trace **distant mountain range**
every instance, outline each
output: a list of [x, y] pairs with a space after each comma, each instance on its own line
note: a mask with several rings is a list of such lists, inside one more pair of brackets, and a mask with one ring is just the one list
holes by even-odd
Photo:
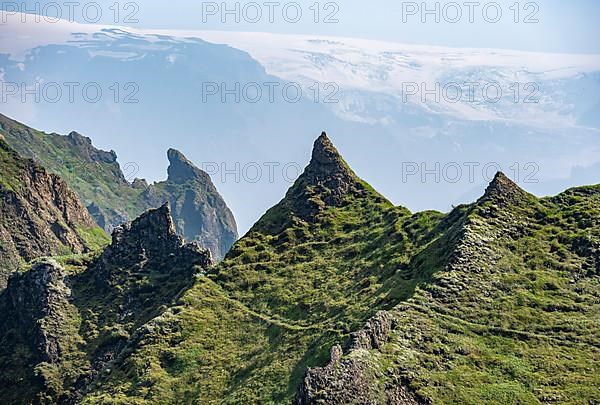
[[[0, 118], [0, 404], [6, 404], [425, 404], [599, 404], [600, 396], [600, 184], [599, 169], [600, 56], [596, 55], [558, 55], [484, 49], [457, 49], [384, 43], [357, 39], [248, 33], [149, 31], [67, 23], [20, 24], [18, 14], [8, 17], [0, 32], [0, 79], [3, 114]], [[473, 101], [432, 101], [419, 92], [456, 83], [496, 84], [503, 92], [524, 84], [517, 95], [507, 92], [496, 102], [475, 95]], [[250, 98], [266, 83], [276, 89], [300, 90], [302, 97]], [[101, 89], [97, 101], [82, 88]], [[524, 103], [528, 96], [538, 97], [538, 103]], [[244, 235], [238, 239], [236, 218]]]
[[[447, 212], [454, 205], [471, 202], [500, 169], [537, 195], [550, 195], [599, 176], [600, 57], [596, 55], [568, 55], [488, 49], [462, 49], [400, 44], [347, 38], [259, 33], [148, 30], [66, 23], [21, 24], [18, 15], [9, 15], [0, 36], [0, 66], [3, 82], [31, 88], [36, 84], [51, 96], [36, 102], [31, 94], [23, 103], [22, 92], [6, 96], [3, 112], [29, 125], [64, 134], [76, 130], [92, 138], [98, 147], [117, 150], [122, 166], [135, 162], [142, 176], [153, 181], [163, 179], [164, 150], [176, 146], [200, 167], [217, 164], [214, 181], [234, 212], [244, 234], [268, 207], [273, 205], [299, 173], [292, 169], [287, 177], [280, 170], [287, 164], [303, 168], [307, 159], [302, 153], [313, 141], [306, 135], [317, 132], [326, 124], [348, 161], [390, 198], [415, 210], [434, 209]], [[256, 164], [261, 165], [278, 163], [273, 180], [265, 168], [258, 181], [237, 181], [230, 171]], [[83, 86], [92, 82], [101, 87], [104, 96], [96, 103], [84, 101]], [[64, 95], [56, 102], [48, 102], [54, 93], [48, 83], [59, 83]], [[69, 102], [65, 82], [79, 83], [74, 102]], [[453, 102], [452, 83], [462, 86], [464, 94], [460, 102]], [[249, 102], [253, 83], [263, 90], [257, 102]], [[270, 102], [265, 82], [277, 88], [275, 100]], [[444, 167], [461, 167], [461, 174], [445, 176]], [[406, 164], [419, 167], [417, 174], [406, 176]], [[467, 83], [477, 83], [472, 100]], [[292, 103], [298, 85], [303, 97]], [[282, 95], [284, 86], [290, 85], [288, 98]], [[422, 176], [431, 169], [439, 176]], [[495, 102], [497, 86], [503, 95]], [[477, 165], [471, 177], [468, 166]]]
[[[38, 260], [13, 274], [0, 298], [0, 400], [4, 403], [293, 403], [300, 404], [561, 403], [598, 403], [600, 332], [597, 321], [600, 311], [600, 186], [577, 187], [542, 200], [526, 192], [499, 172], [476, 203], [458, 206], [448, 214], [432, 211], [416, 213], [394, 205], [357, 176], [324, 133], [315, 141], [310, 163], [280, 202], [268, 211], [216, 266], [197, 242], [187, 244], [177, 235], [169, 203], [115, 229], [110, 246], [90, 253]], [[172, 180], [189, 176], [189, 164], [170, 169]]]

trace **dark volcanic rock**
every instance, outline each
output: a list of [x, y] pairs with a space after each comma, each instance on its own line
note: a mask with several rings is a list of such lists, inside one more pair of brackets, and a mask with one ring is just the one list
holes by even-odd
[[[79, 151], [79, 155], [90, 162], [96, 162], [112, 164], [117, 162], [117, 155], [115, 151], [111, 150], [109, 152], [97, 149], [92, 144], [91, 139], [73, 131], [67, 137], [72, 146], [73, 146]], [[121, 180], [125, 181], [124, 176]], [[54, 134], [56, 136], [60, 135]]]
[[370, 350], [371, 349], [379, 349], [388, 340], [390, 331], [393, 329], [394, 323], [394, 318], [390, 313], [383, 311], [379, 311], [374, 317], [370, 319], [362, 330], [352, 333], [346, 349], [348, 351], [362, 349]]
[[328, 206], [339, 206], [342, 202], [344, 195], [351, 192], [359, 192], [362, 188], [356, 176], [344, 161], [324, 131], [314, 144], [311, 161], [303, 175], [303, 181], [308, 185], [316, 187], [315, 193], [320, 193], [323, 197], [323, 202]]
[[67, 305], [71, 292], [65, 282], [65, 272], [57, 263], [51, 260], [47, 260], [36, 264], [27, 272], [22, 275], [12, 275], [7, 288], [10, 311], [14, 311], [14, 318], [19, 324], [31, 337], [41, 361], [50, 362], [57, 362], [61, 353], [59, 348], [60, 324], [62, 317], [61, 308]]
[[314, 143], [311, 161], [302, 174], [288, 191], [282, 201], [266, 213], [254, 226], [249, 233], [258, 232], [276, 234], [298, 219], [307, 222], [313, 222], [324, 209], [340, 207], [348, 203], [353, 198], [361, 198], [367, 195], [365, 183], [358, 178], [345, 162], [324, 131]]
[[233, 215], [214, 186], [208, 174], [197, 168], [181, 153], [173, 149], [168, 151], [169, 162], [168, 177], [166, 181], [150, 185], [144, 180], [136, 179], [131, 183], [125, 178], [114, 151], [105, 151], [95, 148], [90, 139], [76, 132], [64, 136], [57, 134], [46, 134], [23, 125], [0, 114], [0, 133], [5, 134], [7, 142], [23, 156], [39, 161], [46, 169], [63, 177], [86, 205], [97, 224], [110, 234], [118, 226], [139, 216], [149, 209], [158, 208], [167, 201], [171, 204], [177, 232], [188, 241], [197, 241], [210, 250], [215, 258], [221, 259], [238, 238], [237, 228]]
[[[0, 350], [0, 391], [5, 399], [11, 398], [5, 403], [52, 403], [48, 396], [57, 397], [62, 388], [60, 373], [64, 360], [73, 367], [82, 367], [85, 363], [84, 357], [80, 355], [76, 347], [77, 331], [73, 316], [76, 311], [70, 302], [72, 293], [64, 269], [51, 259], [36, 264], [27, 272], [13, 274], [10, 278], [6, 289], [0, 299], [2, 315], [0, 319], [0, 335], [2, 339]], [[36, 392], [35, 396], [24, 398], [20, 393], [24, 389]], [[27, 381], [26, 387], [18, 388], [23, 381]]]
[[[187, 244], [176, 233], [169, 206], [165, 205], [146, 213], [136, 220], [118, 227], [113, 234], [113, 241], [98, 258], [72, 259], [77, 270], [66, 271], [54, 261], [45, 261], [34, 265], [30, 270], [12, 275], [8, 285], [0, 297], [0, 339], [0, 397], [8, 403], [78, 403], [88, 388], [108, 370], [127, 346], [138, 328], [164, 312], [182, 294], [191, 286], [198, 272], [206, 271], [212, 263], [210, 252], [195, 242]], [[19, 389], [12, 390], [8, 388], [19, 384]]]
[[168, 181], [174, 183], [184, 183], [190, 181], [198, 181], [207, 186], [212, 183], [209, 175], [195, 166], [180, 152], [174, 149], [168, 149], [167, 156], [170, 164], [168, 168]]
[[168, 263], [164, 271], [175, 268], [184, 267], [190, 271], [195, 265], [203, 267], [209, 266], [212, 262], [210, 251], [202, 249], [196, 242], [186, 244], [181, 236], [177, 235], [173, 221], [169, 204], [165, 203], [162, 207], [149, 211], [131, 223], [126, 223], [115, 229], [112, 235], [112, 244], [105, 249], [99, 260], [97, 276], [115, 286], [126, 273], [121, 270], [149, 263], [157, 265]]
[[526, 198], [528, 194], [515, 183], [511, 180], [502, 172], [498, 172], [492, 181], [488, 186], [483, 196], [479, 199], [479, 203], [490, 201], [499, 205], [514, 204]]
[[137, 178], [132, 182], [132, 187], [136, 189], [140, 189], [144, 190], [149, 186], [146, 180], [145, 179], [141, 179]]
[[387, 341], [394, 322], [393, 316], [388, 312], [380, 311], [365, 325], [364, 329], [352, 334], [344, 352], [340, 346], [334, 346], [331, 350], [331, 360], [327, 366], [320, 368], [312, 368], [307, 371], [298, 390], [295, 400], [295, 405], [324, 404], [365, 404], [416, 405], [422, 403], [402, 382], [393, 379], [392, 383], [382, 383], [381, 381], [386, 372], [371, 364], [367, 356], [360, 355], [365, 351], [380, 348]]

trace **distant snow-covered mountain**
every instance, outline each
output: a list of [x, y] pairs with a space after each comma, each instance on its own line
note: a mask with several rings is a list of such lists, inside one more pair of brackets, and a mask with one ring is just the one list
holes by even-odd
[[336, 83], [340, 89], [341, 102], [334, 107], [341, 117], [369, 122], [378, 121], [384, 123], [394, 122], [396, 117], [381, 114], [381, 105], [372, 103], [373, 98], [395, 104], [408, 104], [404, 109], [421, 108], [424, 113], [439, 114], [464, 120], [500, 121], [520, 123], [547, 128], [577, 126], [586, 115], [597, 107], [600, 84], [600, 55], [553, 54], [491, 49], [467, 49], [410, 45], [350, 38], [281, 35], [262, 33], [217, 32], [179, 33], [199, 37], [212, 42], [225, 43], [248, 52], [262, 64], [269, 73], [287, 80], [302, 83], [308, 89], [316, 83]]

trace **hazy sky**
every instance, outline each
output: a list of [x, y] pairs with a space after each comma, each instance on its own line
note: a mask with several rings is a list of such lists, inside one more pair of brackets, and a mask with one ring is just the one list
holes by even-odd
[[[535, 2], [510, 0], [488, 1], [424, 1], [407, 2], [388, 0], [347, 0], [332, 2], [327, 0], [273, 1], [211, 1], [172, 0], [168, 2], [153, 0], [133, 2], [126, 0], [99, 0], [95, 2], [82, 1], [73, 6], [73, 18], [78, 21], [95, 21], [96, 9], [103, 11], [99, 22], [110, 24], [131, 25], [144, 28], [256, 31], [337, 35], [387, 40], [398, 42], [466, 47], [486, 47], [555, 52], [600, 53], [600, 30], [598, 22], [600, 15], [600, 2], [596, 0], [543, 0]], [[37, 9], [49, 15], [56, 15], [56, 4], [61, 5], [62, 18], [69, 17], [69, 1], [16, 2], [1, 2], [4, 10], [24, 7], [30, 12]], [[297, 18], [297, 10], [301, 10], [302, 16]], [[87, 3], [85, 10], [89, 18], [84, 17], [84, 7]], [[223, 14], [225, 8], [233, 12]], [[425, 15], [426, 10], [434, 12]]]

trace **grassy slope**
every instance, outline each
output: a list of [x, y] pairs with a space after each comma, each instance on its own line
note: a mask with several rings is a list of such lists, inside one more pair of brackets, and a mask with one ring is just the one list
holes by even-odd
[[[328, 358], [330, 345], [340, 342], [378, 309], [391, 307], [410, 296], [421, 277], [411, 266], [411, 258], [438, 236], [446, 225], [441, 214], [432, 212], [412, 215], [405, 209], [395, 207], [363, 182], [354, 177], [359, 194], [349, 193], [338, 207], [324, 207], [314, 219], [306, 221], [293, 214], [293, 202], [287, 198], [268, 212], [250, 232], [236, 244], [224, 262], [206, 276], [201, 277], [193, 288], [187, 292], [176, 309], [155, 322], [156, 330], [111, 377], [98, 392], [89, 397], [90, 403], [103, 398], [107, 403], [119, 398], [128, 403], [132, 397], [149, 401], [217, 403], [222, 400], [232, 403], [279, 402], [291, 399], [307, 366], [322, 364]], [[302, 177], [289, 194], [298, 194], [295, 189], [309, 190], [310, 198], [322, 206], [320, 199], [327, 190], [315, 193]]]
[[290, 401], [306, 367], [327, 364], [329, 347], [339, 342], [377, 309], [390, 308], [400, 322], [390, 343], [380, 351], [349, 354], [366, 357], [381, 384], [401, 375], [413, 390], [436, 403], [514, 403], [598, 401], [598, 310], [598, 279], [592, 249], [598, 246], [600, 187], [572, 190], [553, 199], [539, 200], [519, 190], [508, 190], [508, 197], [482, 199], [478, 204], [460, 207], [446, 216], [435, 213], [411, 214], [390, 204], [362, 183], [368, 194], [360, 198], [349, 196], [342, 207], [327, 208], [310, 224], [289, 215], [286, 199], [268, 213], [250, 233], [240, 241], [217, 270], [200, 279], [169, 315], [156, 321], [156, 330], [112, 379], [88, 400], [152, 401], [194, 403], [266, 403]]
[[389, 343], [381, 350], [351, 352], [348, 357], [362, 360], [379, 380], [379, 390], [383, 391], [386, 383], [401, 378], [417, 393], [435, 403], [477, 404], [488, 403], [598, 403], [600, 399], [600, 324], [599, 252], [600, 242], [600, 185], [570, 190], [554, 198], [539, 200], [520, 191], [515, 200], [505, 205], [496, 201], [482, 201], [467, 212], [455, 259], [433, 277], [432, 281], [417, 288], [414, 296], [394, 310], [397, 326]]
[[390, 342], [380, 350], [352, 353], [368, 363], [381, 386], [401, 375], [412, 389], [435, 403], [475, 403], [598, 402], [599, 330], [598, 252], [600, 237], [600, 186], [574, 189], [554, 198], [540, 200], [513, 188], [505, 195], [485, 198], [473, 205], [460, 207], [447, 215], [431, 212], [415, 214], [393, 206], [358, 178], [355, 185], [359, 193], [348, 193], [335, 208], [323, 202], [331, 192], [307, 183], [301, 178], [288, 196], [303, 195], [322, 209], [310, 220], [295, 214], [296, 202], [287, 198], [268, 212], [250, 232], [239, 241], [223, 263], [196, 279], [195, 285], [131, 340], [110, 373], [102, 376], [84, 403], [282, 403], [291, 400], [307, 366], [326, 365], [331, 345], [342, 342], [378, 309], [389, 309], [399, 321]]

